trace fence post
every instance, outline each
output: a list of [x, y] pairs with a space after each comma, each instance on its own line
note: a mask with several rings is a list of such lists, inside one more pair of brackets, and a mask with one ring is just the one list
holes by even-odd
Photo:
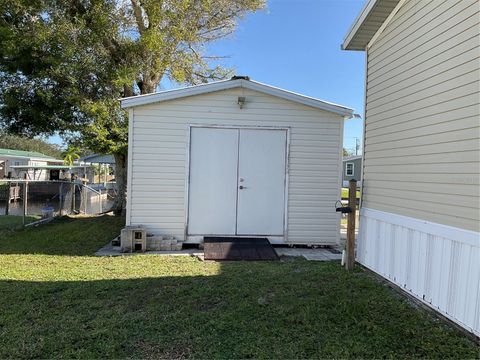
[[72, 196], [71, 213], [73, 214], [75, 213], [76, 205], [75, 203], [76, 201], [75, 195], [76, 187], [75, 183], [72, 182], [71, 186], [72, 192]]
[[87, 214], [88, 197], [87, 190], [88, 190], [85, 185], [82, 186], [82, 190], [84, 193], [84, 197], [83, 195], [84, 201], [84, 213]]
[[356, 200], [357, 180], [353, 179], [349, 181], [349, 196], [348, 205], [352, 211], [348, 213], [347, 224], [347, 232], [346, 255], [346, 269], [351, 271], [354, 267], [355, 259], [355, 232], [356, 210]]
[[28, 182], [26, 181], [24, 182], [23, 193], [23, 215], [22, 222], [24, 227], [26, 224], [27, 207], [28, 207], [27, 201], [28, 187]]
[[104, 186], [106, 189], [107, 180], [107, 176], [108, 178], [107, 174], [108, 166], [109, 165], [103, 164], [103, 168], [104, 182]]
[[59, 216], [63, 216], [64, 199], [63, 190], [63, 183], [62, 181], [59, 185]]
[[10, 200], [11, 194], [11, 184], [12, 183], [8, 182], [8, 186], [6, 196], [6, 202], [5, 215], [9, 215]]

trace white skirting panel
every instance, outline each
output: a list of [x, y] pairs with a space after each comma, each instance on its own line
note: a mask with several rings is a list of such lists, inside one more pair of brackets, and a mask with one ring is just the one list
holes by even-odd
[[360, 213], [360, 228], [357, 249], [357, 261], [391, 281], [444, 315], [475, 334], [480, 336], [480, 233], [429, 222], [417, 219], [371, 209], [363, 208]]

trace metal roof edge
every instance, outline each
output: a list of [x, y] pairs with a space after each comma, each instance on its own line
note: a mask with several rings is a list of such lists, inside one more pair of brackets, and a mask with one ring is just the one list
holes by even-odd
[[122, 109], [123, 108], [127, 108], [175, 99], [190, 96], [222, 90], [239, 86], [239, 85], [242, 80], [222, 80], [204, 84], [190, 86], [174, 89], [161, 91], [156, 93], [139, 95], [120, 99]]
[[353, 109], [337, 104], [325, 101], [258, 82], [253, 80], [237, 79], [232, 80], [223, 80], [206, 84], [191, 86], [178, 89], [169, 90], [156, 93], [143, 95], [120, 99], [122, 109], [159, 102], [181, 98], [234, 88], [238, 87], [242, 87], [257, 91], [288, 100], [299, 103], [319, 109], [335, 113], [350, 119], [353, 115]]
[[354, 160], [361, 159], [362, 157], [362, 155], [354, 155], [350, 156], [344, 157], [341, 159], [344, 161]]
[[262, 92], [281, 98], [313, 107], [323, 110], [333, 112], [349, 118], [353, 116], [353, 109], [334, 103], [307, 96], [305, 95], [290, 91], [276, 87], [251, 80], [247, 81], [243, 80], [242, 86], [249, 89]]
[[51, 158], [46, 158], [31, 156], [20, 155], [8, 154], [0, 154], [0, 159], [9, 157], [11, 158], [26, 159], [38, 161], [55, 161], [55, 159]]

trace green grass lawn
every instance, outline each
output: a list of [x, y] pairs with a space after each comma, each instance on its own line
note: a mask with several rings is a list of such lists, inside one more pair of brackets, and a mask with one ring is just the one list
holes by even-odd
[[124, 219], [104, 216], [95, 218], [64, 219], [32, 229], [18, 230], [7, 238], [0, 238], [0, 358], [291, 358], [414, 358], [476, 358], [479, 350], [471, 341], [426, 312], [418, 309], [377, 281], [367, 272], [359, 268], [353, 273], [345, 272], [337, 262], [310, 262], [298, 259], [278, 262], [201, 262], [195, 258], [155, 256], [95, 257], [90, 254], [118, 234]]
[[[0, 232], [3, 231], [8, 230], [12, 230], [20, 228], [23, 226], [23, 218], [22, 216], [10, 215], [0, 215]], [[26, 216], [26, 222], [27, 224], [33, 222], [37, 220], [39, 220], [40, 216]]]

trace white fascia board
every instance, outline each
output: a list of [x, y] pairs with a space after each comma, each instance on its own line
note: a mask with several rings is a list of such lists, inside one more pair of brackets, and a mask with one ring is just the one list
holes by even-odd
[[64, 160], [57, 159], [53, 158], [41, 158], [31, 157], [30, 160], [34, 161], [51, 162], [64, 162]]
[[362, 24], [365, 20], [378, 1], [379, 0], [369, 0], [364, 6], [354, 21], [347, 33], [344, 39], [342, 46], [342, 50], [347, 50], [350, 43]]
[[239, 86], [239, 80], [223, 80], [210, 83], [185, 87], [177, 89], [167, 90], [156, 93], [140, 95], [119, 99], [121, 103], [121, 108], [127, 108], [169, 100], [207, 93], [222, 90]]
[[250, 80], [237, 79], [239, 80], [225, 80], [199, 85], [187, 87], [179, 89], [170, 90], [152, 94], [143, 95], [120, 99], [122, 108], [127, 108], [186, 97], [224, 90], [233, 88], [240, 87], [268, 94], [277, 97], [292, 101], [323, 110], [335, 113], [342, 116], [346, 119], [353, 117], [353, 110], [349, 108], [336, 104], [324, 101], [303, 95], [278, 88]]
[[349, 118], [353, 116], [353, 109], [348, 108], [344, 106], [310, 97], [300, 94], [275, 87], [258, 82], [250, 80], [241, 80], [243, 81], [242, 85], [244, 88], [269, 94], [273, 96], [281, 98], [313, 107], [323, 110], [335, 113], [343, 116]]
[[362, 158], [362, 155], [354, 155], [356, 156], [343, 157], [343, 161], [350, 161], [357, 160]]
[[20, 155], [0, 155], [0, 159], [5, 160], [12, 159], [19, 159], [33, 161], [51, 162], [55, 162], [59, 161], [63, 162], [63, 160], [58, 160], [54, 158], [41, 158], [28, 156]]

